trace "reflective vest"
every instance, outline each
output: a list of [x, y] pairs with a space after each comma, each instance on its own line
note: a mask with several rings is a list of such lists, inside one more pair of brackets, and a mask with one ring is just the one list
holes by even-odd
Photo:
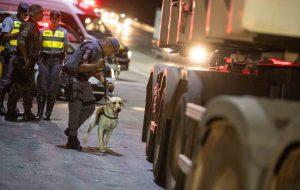
[[[10, 33], [13, 34], [18, 33], [20, 29], [21, 23], [21, 21], [15, 16], [11, 16], [11, 17], [13, 20], [13, 28]], [[10, 45], [13, 46], [17, 46], [17, 39], [14, 39], [10, 40]]]
[[42, 36], [43, 40], [42, 42], [43, 50], [41, 50], [45, 53], [60, 53], [64, 52], [64, 49], [65, 33], [64, 31], [58, 28], [58, 29], [54, 31], [49, 29], [45, 29], [43, 32]]

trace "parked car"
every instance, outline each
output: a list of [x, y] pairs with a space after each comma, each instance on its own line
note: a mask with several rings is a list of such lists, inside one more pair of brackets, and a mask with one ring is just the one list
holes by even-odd
[[[96, 15], [86, 14], [78, 14], [78, 16], [85, 27], [88, 34], [98, 39], [102, 39], [106, 37], [113, 37], [112, 33], [105, 24], [101, 21], [100, 17]], [[128, 70], [129, 66], [130, 60], [132, 53], [127, 46], [122, 43], [121, 44], [121, 45], [118, 53], [112, 59], [116, 64], [121, 66], [116, 68], [115, 72], [118, 72], [124, 70]]]

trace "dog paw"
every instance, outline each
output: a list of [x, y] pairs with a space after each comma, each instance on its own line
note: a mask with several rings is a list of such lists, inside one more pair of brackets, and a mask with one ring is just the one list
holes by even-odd
[[99, 148], [100, 152], [101, 153], [105, 153], [106, 149], [102, 148]]

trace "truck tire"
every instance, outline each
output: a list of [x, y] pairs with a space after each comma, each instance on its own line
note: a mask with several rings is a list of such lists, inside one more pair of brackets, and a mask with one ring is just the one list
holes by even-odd
[[238, 136], [238, 134], [233, 127], [227, 122], [223, 120], [211, 122], [209, 129], [206, 134], [204, 139], [201, 139], [204, 141], [202, 146], [198, 146], [196, 155], [193, 160], [194, 167], [188, 176], [185, 188], [187, 190], [199, 190], [197, 189], [206, 190], [222, 190], [243, 190], [247, 189], [245, 181], [245, 166], [243, 162], [243, 147]]
[[184, 174], [181, 171], [178, 166], [178, 155], [184, 153], [185, 147], [184, 138], [185, 140], [185, 124], [186, 118], [185, 113], [187, 101], [186, 98], [186, 94], [185, 92], [180, 99], [175, 111], [174, 118], [171, 128], [169, 144], [167, 162], [166, 188], [167, 190], [178, 189], [183, 189]]
[[153, 71], [150, 75], [147, 85], [146, 96], [146, 102], [145, 106], [144, 119], [142, 133], [142, 142], [146, 142], [148, 129], [150, 122], [150, 116], [152, 107], [152, 103], [153, 87]]
[[[167, 118], [165, 114], [166, 112], [166, 107], [171, 105], [167, 105], [166, 105], [164, 101], [166, 97], [167, 89], [165, 89], [165, 90], [162, 97], [162, 101], [160, 105], [162, 105], [162, 106], [159, 112], [160, 115], [159, 120], [158, 130], [156, 136], [154, 152], [153, 172], [154, 174], [155, 182], [161, 186], [165, 186], [165, 182], [167, 170], [167, 165], [168, 149], [170, 140], [171, 127], [174, 116], [172, 116], [172, 119]], [[187, 81], [182, 79], [180, 79], [176, 88], [169, 103], [170, 104], [172, 104], [173, 108], [175, 109], [181, 97], [187, 90]]]
[[165, 166], [160, 163], [166, 162], [165, 161], [166, 157], [162, 157], [159, 152], [162, 151], [166, 149], [168, 145], [168, 137], [167, 137], [169, 134], [166, 128], [168, 128], [169, 130], [170, 124], [164, 120], [164, 100], [165, 92], [164, 92], [161, 100], [159, 112], [157, 113], [161, 113], [159, 115], [158, 126], [156, 130], [155, 139], [154, 151], [153, 160], [153, 167], [154, 181], [163, 188], [165, 185], [165, 177], [164, 173], [165, 170]]
[[269, 190], [295, 190], [300, 189], [300, 148], [299, 146], [293, 150], [291, 150], [286, 154], [284, 159], [278, 167], [277, 175], [273, 177], [272, 184]]
[[155, 137], [155, 133], [149, 129], [151, 128], [149, 126], [147, 130], [146, 146], [146, 160], [150, 162], [151, 164], [153, 161], [153, 153], [154, 149]]

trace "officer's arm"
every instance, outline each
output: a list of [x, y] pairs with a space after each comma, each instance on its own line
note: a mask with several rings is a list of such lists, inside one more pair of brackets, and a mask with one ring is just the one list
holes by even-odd
[[1, 38], [8, 41], [9, 40], [14, 39], [18, 36], [19, 32], [12, 34], [11, 33], [11, 32], [13, 28], [11, 24], [11, 22], [13, 22], [11, 18], [9, 17], [8, 17], [4, 19], [2, 26], [3, 26], [2, 31]]
[[21, 25], [19, 37], [18, 35], [18, 48], [21, 54], [25, 61], [26, 64], [28, 60], [28, 57], [26, 49], [26, 40], [28, 36], [30, 33], [30, 29], [31, 29], [28, 25], [23, 27], [23, 25]]
[[79, 72], [96, 72], [98, 70], [102, 69], [104, 67], [105, 63], [103, 59], [98, 60], [98, 62], [94, 63], [90, 63], [93, 59], [92, 60], [93, 55], [93, 51], [90, 49], [86, 49], [84, 55], [83, 53], [82, 60], [83, 64], [80, 64], [79, 67]]
[[110, 90], [114, 90], [114, 86], [110, 83], [109, 83], [106, 81], [104, 76], [102, 72], [101, 71], [97, 71], [99, 72], [96, 72], [93, 76], [101, 82], [106, 88]]
[[104, 60], [100, 60], [96, 63], [92, 64], [90, 64], [86, 62], [82, 64], [80, 64], [79, 68], [79, 72], [94, 72], [98, 70], [102, 70], [104, 66]]

